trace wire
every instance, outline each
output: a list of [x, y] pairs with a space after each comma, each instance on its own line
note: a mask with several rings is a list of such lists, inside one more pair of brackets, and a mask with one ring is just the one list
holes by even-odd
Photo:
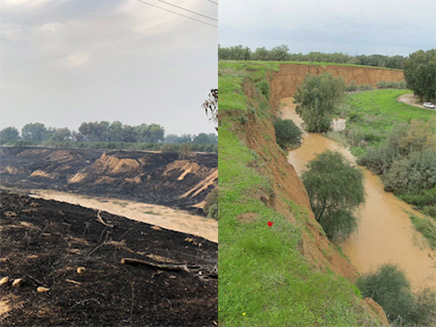
[[206, 0], [214, 4], [218, 5], [218, 2], [217, 2], [210, 0]]
[[171, 3], [163, 0], [157, 0], [161, 2], [169, 5], [180, 9], [197, 15], [210, 19], [215, 21], [219, 21], [218, 20], [212, 17], [196, 12], [188, 9]]
[[178, 13], [162, 7], [146, 2], [142, 0], [137, 0], [137, 1], [160, 9], [177, 15], [190, 19], [197, 22], [201, 23], [217, 28], [217, 26], [194, 18], [189, 16]]

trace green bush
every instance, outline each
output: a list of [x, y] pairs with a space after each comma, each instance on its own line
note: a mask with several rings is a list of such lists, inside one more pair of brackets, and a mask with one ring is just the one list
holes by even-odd
[[259, 90], [265, 97], [265, 98], [269, 99], [270, 93], [270, 88], [269, 84], [266, 80], [262, 80], [256, 84]]
[[357, 87], [357, 91], [369, 91], [374, 89], [371, 85], [367, 84], [361, 84], [363, 85], [358, 85]]
[[397, 82], [393, 81], [381, 81], [377, 83], [376, 84], [377, 89], [389, 89], [387, 88], [394, 89], [405, 89], [407, 88], [406, 83], [405, 81], [401, 81]]
[[415, 322], [415, 326], [436, 326], [436, 292], [426, 288], [419, 293], [416, 298], [414, 311], [411, 318]]
[[332, 152], [327, 150], [319, 155], [308, 164], [308, 170], [302, 174], [302, 180], [309, 196], [310, 204], [315, 216], [316, 220], [320, 223], [330, 240], [341, 241], [345, 239], [354, 231], [357, 226], [356, 218], [353, 216], [353, 212], [364, 200], [363, 174], [358, 168], [351, 166], [341, 154], [337, 152]]
[[382, 266], [375, 272], [364, 275], [357, 280], [357, 285], [364, 297], [370, 297], [380, 305], [386, 313], [387, 317], [390, 322], [401, 321], [406, 322], [406, 320], [414, 310], [414, 299], [410, 289], [410, 285], [406, 278], [404, 273], [396, 266], [387, 264]]
[[345, 91], [349, 92], [353, 92], [357, 91], [357, 85], [355, 81], [352, 81], [350, 84], [345, 87]]
[[365, 274], [358, 279], [357, 285], [364, 297], [370, 297], [382, 307], [393, 326], [408, 326], [412, 327], [425, 326], [434, 326], [436, 315], [436, 293], [426, 288], [416, 296], [411, 291], [409, 283], [406, 278], [404, 273], [396, 266], [387, 264], [380, 267], [376, 272]]
[[401, 199], [411, 204], [416, 205], [422, 206], [427, 205], [432, 205], [436, 204], [436, 186], [434, 187], [426, 190], [422, 190], [418, 193], [414, 192], [408, 193], [401, 193], [400, 195]]
[[372, 85], [366, 84], [357, 85], [355, 81], [352, 81], [350, 84], [345, 87], [345, 91], [350, 92], [363, 91], [367, 91], [375, 89], [371, 86]]
[[381, 175], [387, 173], [398, 156], [398, 151], [396, 148], [383, 146], [376, 148], [370, 148], [364, 156], [358, 160], [358, 164], [365, 166], [376, 174]]
[[425, 189], [430, 189], [436, 186], [436, 151], [429, 149], [412, 153], [410, 156], [394, 161], [389, 171], [384, 177], [385, 187], [387, 191], [398, 193], [409, 191], [419, 191]]
[[274, 124], [275, 134], [277, 143], [281, 148], [285, 150], [288, 148], [295, 148], [301, 145], [302, 132], [295, 124], [292, 120], [284, 119], [275, 119]]

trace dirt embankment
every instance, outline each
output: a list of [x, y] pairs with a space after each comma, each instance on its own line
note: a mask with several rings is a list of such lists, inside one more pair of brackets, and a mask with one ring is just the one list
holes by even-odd
[[[287, 159], [276, 143], [274, 128], [270, 120], [261, 119], [254, 114], [249, 114], [246, 122], [240, 132], [240, 138], [244, 140], [248, 147], [254, 151], [266, 163], [261, 167], [257, 167], [263, 176], [267, 176], [271, 182], [271, 192], [259, 190], [256, 196], [268, 206], [287, 217], [296, 224], [306, 225], [303, 241], [299, 247], [301, 253], [306, 256], [313, 265], [322, 270], [330, 269], [353, 281], [356, 279], [357, 273], [354, 267], [332, 247], [329, 241], [322, 231], [311, 210], [308, 196], [302, 183], [292, 165], [288, 163]], [[290, 210], [289, 205], [286, 201], [296, 204], [303, 213], [297, 218]], [[245, 84], [244, 93], [253, 95], [257, 91], [249, 84]], [[258, 106], [254, 97], [250, 97], [253, 106]], [[269, 149], [267, 154], [264, 149]]]
[[[7, 276], [10, 282], [0, 285], [0, 326], [7, 326], [157, 326], [214, 326], [217, 322], [217, 244], [191, 235], [167, 230], [114, 215], [60, 202], [36, 199], [0, 191], [0, 280]], [[142, 264], [133, 265], [120, 262], [123, 257], [142, 260]], [[12, 286], [12, 280], [23, 278], [25, 283], [18, 287]]]
[[132, 151], [114, 151], [106, 152], [99, 150], [64, 150], [33, 148], [10, 148], [2, 147], [0, 151], [1, 160], [0, 165], [1, 182], [3, 186], [27, 189], [49, 189], [91, 195], [114, 197], [187, 209], [191, 209], [201, 203], [209, 192], [216, 187], [218, 174], [217, 167], [217, 154], [190, 154], [181, 160], [177, 153], [159, 153]]
[[282, 64], [279, 71], [271, 73], [271, 79], [270, 84], [272, 101], [278, 105], [281, 98], [294, 96], [297, 91], [297, 87], [301, 85], [304, 79], [307, 74], [320, 75], [327, 72], [336, 77], [341, 76], [346, 84], [348, 84], [354, 81], [357, 85], [362, 85], [367, 84], [375, 87], [377, 82], [384, 81], [404, 81], [404, 76], [403, 71], [390, 69], [373, 68], [369, 67], [341, 66], [330, 65], [328, 66], [299, 64]]

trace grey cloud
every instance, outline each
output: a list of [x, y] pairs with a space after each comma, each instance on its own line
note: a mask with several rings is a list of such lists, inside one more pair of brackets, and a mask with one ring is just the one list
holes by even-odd
[[[216, 50], [217, 40], [217, 30], [186, 19], [145, 6], [134, 0], [121, 1], [78, 1], [68, 2], [51, 10], [40, 7], [30, 21], [22, 22], [17, 13], [2, 10], [0, 62], [1, 127], [12, 125], [19, 127], [30, 121], [40, 121], [50, 126], [67, 126], [75, 129], [84, 120], [119, 120], [128, 124], [135, 124], [155, 122], [164, 125], [169, 133], [193, 133], [214, 131], [200, 107], [210, 88], [217, 86]], [[186, 5], [211, 15], [216, 8], [201, 0], [190, 0]]]

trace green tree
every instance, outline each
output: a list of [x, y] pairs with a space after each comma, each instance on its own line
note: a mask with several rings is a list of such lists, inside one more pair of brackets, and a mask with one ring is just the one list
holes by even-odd
[[284, 119], [286, 120], [280, 119], [276, 119], [274, 123], [275, 134], [277, 143], [281, 148], [285, 150], [288, 148], [294, 148], [298, 147], [301, 143], [302, 131], [296, 126], [292, 120]]
[[404, 73], [408, 88], [414, 91], [414, 94], [418, 96], [421, 102], [424, 100], [429, 101], [435, 100], [436, 96], [436, 49], [425, 51], [421, 50], [411, 54], [404, 62]]
[[347, 238], [357, 227], [357, 221], [352, 212], [364, 201], [364, 197], [363, 174], [359, 169], [350, 165], [340, 153], [327, 151], [317, 155], [315, 159], [309, 162], [307, 171], [302, 174], [302, 180], [309, 196], [310, 204], [315, 216], [316, 220], [320, 223], [329, 239], [337, 241], [341, 241]]
[[335, 78], [330, 74], [326, 73], [319, 76], [311, 75], [306, 75], [302, 85], [298, 90], [294, 102], [297, 103], [296, 111], [301, 116], [304, 121], [306, 130], [310, 132], [326, 132], [329, 128], [335, 108], [342, 99], [344, 94], [345, 86], [343, 79], [341, 77]]
[[140, 125], [135, 127], [136, 135], [137, 135], [137, 139], [139, 142], [152, 143], [156, 143], [163, 142], [165, 133], [164, 129], [162, 126], [153, 123], [149, 125], [148, 125], [144, 123]]
[[260, 47], [262, 48], [257, 48], [253, 54], [252, 53], [251, 59], [254, 60], [266, 61], [269, 60], [270, 52], [264, 47]]
[[148, 136], [151, 143], [158, 143], [163, 142], [165, 132], [163, 127], [157, 124], [156, 124], [153, 123], [148, 126]]
[[123, 124], [119, 121], [115, 121], [111, 123], [109, 127], [109, 141], [114, 142], [123, 142], [123, 136], [124, 128]]
[[0, 131], [0, 140], [1, 142], [16, 141], [19, 139], [19, 131], [14, 127], [6, 127]]
[[56, 128], [58, 129], [54, 129], [50, 137], [50, 140], [52, 140], [56, 142], [61, 142], [69, 140], [71, 137], [71, 131], [67, 128]]
[[284, 61], [289, 60], [289, 48], [287, 45], [283, 45], [282, 43], [282, 45], [272, 48], [269, 53], [269, 58], [270, 60], [279, 61]]
[[40, 123], [27, 123], [22, 129], [21, 134], [23, 139], [29, 141], [35, 141], [40, 142], [46, 139], [48, 131], [44, 124]]
[[[213, 144], [214, 142], [213, 138], [212, 141], [210, 138], [210, 134], [202, 133], [197, 134], [199, 135], [194, 136], [192, 143], [197, 144]], [[214, 135], [213, 133], [212, 135]]]

